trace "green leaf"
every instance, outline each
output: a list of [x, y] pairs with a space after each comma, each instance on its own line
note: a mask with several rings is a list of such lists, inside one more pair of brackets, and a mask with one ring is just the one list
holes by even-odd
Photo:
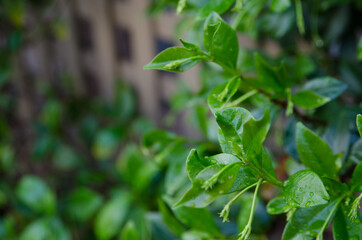
[[125, 226], [123, 230], [122, 231], [121, 235], [119, 239], [122, 240], [139, 240], [141, 239], [138, 234], [134, 223], [133, 221], [128, 221]]
[[255, 64], [256, 70], [258, 75], [254, 82], [255, 86], [259, 88], [263, 88], [267, 91], [272, 92], [283, 92], [285, 88], [290, 87], [291, 83], [290, 77], [288, 77], [285, 66], [283, 62], [278, 66], [274, 67], [268, 64], [258, 53], [254, 54]]
[[321, 176], [326, 176], [332, 178], [337, 178], [337, 166], [336, 164], [337, 156], [334, 155], [328, 144], [323, 141], [320, 137], [307, 128], [301, 123], [298, 123], [297, 126], [296, 139], [297, 149], [301, 160], [306, 167], [309, 168]]
[[192, 149], [189, 154], [186, 161], [186, 168], [188, 176], [191, 181], [196, 177], [198, 173], [208, 166], [211, 165], [211, 162], [206, 159], [208, 158], [200, 158], [198, 154], [196, 149]]
[[36, 176], [26, 175], [20, 181], [16, 189], [16, 195], [20, 201], [35, 212], [40, 213], [53, 214], [55, 210], [56, 204], [56, 198], [54, 194], [51, 190], [46, 184], [43, 180]]
[[120, 143], [121, 139], [121, 137], [116, 130], [112, 129], [104, 129], [97, 133], [92, 148], [92, 152], [97, 159], [100, 160], [106, 160], [112, 157]]
[[228, 70], [235, 72], [238, 55], [239, 48], [238, 43], [238, 39], [235, 31], [225, 22], [222, 19], [218, 14], [213, 12], [207, 17], [204, 27], [204, 44], [206, 49], [210, 54], [213, 59], [213, 61], [220, 65]]
[[362, 139], [362, 115], [360, 114], [358, 114], [356, 120], [356, 122], [357, 128]]
[[210, 93], [208, 97], [208, 103], [211, 110], [215, 115], [216, 110], [217, 111], [223, 109], [226, 105], [231, 99], [237, 91], [240, 85], [241, 81], [240, 77], [235, 77], [227, 82], [220, 85], [213, 89]]
[[[193, 179], [192, 186], [176, 204], [175, 207], [182, 206], [186, 206], [200, 208], [205, 207], [210, 204], [213, 200], [219, 196], [229, 193], [242, 190], [246, 187], [251, 185], [257, 181], [256, 177], [249, 168], [245, 167], [240, 167], [240, 165], [235, 162], [230, 164], [226, 169], [222, 169], [228, 165], [218, 164], [212, 165], [205, 168], [199, 172], [197, 176]], [[211, 182], [213, 183], [212, 187], [205, 190], [204, 186], [205, 182], [213, 178], [217, 174], [216, 182]], [[218, 161], [216, 157], [212, 159]], [[224, 156], [226, 154], [221, 154]]]
[[156, 69], [174, 72], [183, 72], [189, 69], [201, 61], [208, 58], [203, 54], [186, 48], [178, 47], [172, 47], [165, 50], [160, 53], [148, 64], [144, 66], [144, 69]]
[[183, 44], [183, 45], [186, 49], [190, 50], [190, 51], [203, 53], [202, 49], [198, 46], [192, 43], [184, 41], [181, 39], [178, 40]]
[[357, 192], [358, 190], [358, 192], [362, 191], [362, 160], [355, 168], [353, 172], [353, 175], [350, 183], [351, 189], [352, 189]]
[[289, 0], [272, 0], [271, 2], [271, 6], [270, 6], [272, 11], [277, 12], [282, 12], [284, 11], [291, 6], [291, 1]]
[[169, 227], [171, 231], [177, 235], [181, 235], [185, 230], [185, 229], [181, 222], [175, 217], [173, 213], [164, 202], [162, 199], [158, 199], [158, 208], [162, 215], [163, 220], [165, 224]]
[[191, 230], [186, 232], [181, 236], [181, 240], [209, 240], [213, 238], [208, 234], [207, 233], [198, 231]]
[[[176, 217], [184, 224], [192, 229], [201, 231], [206, 232], [212, 235], [213, 236], [220, 236], [220, 232], [217, 226], [211, 213], [205, 208], [195, 208], [183, 206], [182, 207], [174, 208], [173, 211]], [[170, 198], [164, 197], [165, 202], [170, 206], [174, 205], [174, 203]]]
[[267, 205], [267, 209], [266, 207], [268, 213], [274, 215], [281, 214], [286, 212], [290, 209], [289, 208], [287, 204], [282, 196], [278, 196], [280, 197], [276, 197], [270, 201], [269, 202]]
[[321, 106], [331, 101], [331, 99], [329, 98], [318, 95], [312, 91], [301, 91], [294, 95], [293, 95], [292, 99], [295, 104], [303, 108], [308, 109], [313, 109]]
[[95, 220], [94, 230], [96, 235], [99, 240], [107, 240], [112, 238], [118, 234], [123, 223], [129, 210], [131, 203], [131, 198], [129, 194], [125, 192], [121, 192], [119, 195], [115, 196], [106, 203], [100, 210]]
[[338, 210], [335, 216], [333, 226], [333, 236], [335, 240], [359, 240], [362, 235], [362, 218], [360, 213], [358, 217], [358, 220], [352, 222], [348, 216], [346, 207], [342, 206], [338, 209]]
[[76, 220], [81, 221], [83, 222], [86, 221], [99, 209], [102, 204], [103, 200], [103, 197], [99, 194], [90, 189], [86, 188], [78, 188], [71, 193], [67, 200], [67, 214]]
[[330, 77], [320, 77], [322, 78], [317, 78], [309, 81], [302, 87], [301, 91], [294, 95], [293, 98], [294, 103], [304, 108], [309, 109], [315, 108], [324, 105], [330, 101], [335, 99], [340, 95], [346, 90], [348, 86], [344, 83], [341, 82], [334, 78]]
[[46, 240], [50, 239], [61, 240], [70, 240], [71, 238], [69, 231], [67, 230], [63, 224], [59, 219], [54, 217], [49, 217], [51, 218], [42, 218], [31, 223], [27, 226], [21, 234], [19, 238], [19, 240]]
[[312, 171], [308, 170], [303, 170], [294, 174], [285, 181], [282, 194], [285, 201], [289, 207], [300, 207], [305, 208], [327, 203], [329, 199], [329, 196], [326, 190], [322, 181], [317, 174]]
[[207, 17], [210, 13], [215, 12], [220, 14], [223, 13], [229, 9], [233, 4], [235, 0], [208, 0], [204, 6], [200, 9], [199, 14], [200, 17]]
[[296, 210], [291, 220], [287, 224], [285, 228], [283, 233], [282, 240], [311, 240], [315, 238], [319, 233], [322, 229], [324, 225], [328, 226], [331, 221], [340, 202], [338, 199], [324, 205], [318, 205], [313, 207], [307, 208], [301, 208]]
[[261, 119], [257, 120], [254, 118], [250, 112], [243, 108], [237, 107], [229, 108], [218, 111], [215, 113], [217, 122], [222, 131], [225, 138], [227, 144], [232, 153], [242, 159], [246, 159], [251, 154], [255, 152], [260, 152], [264, 141], [268, 132], [270, 124], [269, 121], [269, 113], [270, 112], [266, 111]]
[[357, 59], [360, 61], [362, 61], [362, 38], [360, 38], [358, 44], [357, 55]]

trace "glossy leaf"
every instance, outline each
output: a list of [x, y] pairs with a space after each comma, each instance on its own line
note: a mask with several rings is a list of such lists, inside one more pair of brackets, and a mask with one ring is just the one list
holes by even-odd
[[266, 208], [268, 213], [273, 215], [280, 214], [287, 212], [289, 208], [287, 204], [282, 196], [278, 196], [280, 197], [276, 197], [269, 201], [268, 205], [267, 203], [267, 208]]
[[309, 168], [321, 176], [325, 176], [333, 178], [336, 178], [337, 174], [337, 166], [336, 164], [337, 156], [334, 155], [328, 144], [323, 141], [320, 137], [307, 128], [301, 123], [298, 123], [297, 126], [296, 140], [298, 152], [301, 160], [306, 167]]
[[342, 206], [341, 205], [335, 216], [333, 226], [333, 236], [335, 240], [359, 240], [362, 235], [362, 218], [361, 214], [358, 214], [358, 218], [357, 220], [352, 222], [348, 216], [346, 207]]
[[201, 61], [207, 59], [203, 53], [197, 52], [186, 48], [178, 47], [171, 47], [158, 54], [150, 63], [144, 66], [144, 69], [156, 69], [174, 72], [183, 72], [189, 69]]
[[[219, 196], [236, 191], [240, 191], [246, 187], [251, 185], [257, 181], [257, 178], [254, 174], [249, 168], [243, 167], [236, 163], [230, 163], [230, 167], [225, 170], [221, 171], [226, 165], [218, 164], [212, 165], [205, 168], [196, 176], [192, 183], [192, 187], [187, 191], [179, 202], [177, 202], [176, 206], [185, 206], [201, 208], [206, 206]], [[217, 174], [219, 174], [216, 182], [212, 186], [211, 188], [207, 189], [203, 188], [205, 182], [209, 180]]]
[[214, 113], [219, 110], [223, 109], [231, 99], [233, 96], [237, 91], [239, 87], [241, 82], [240, 78], [236, 77], [227, 82], [220, 85], [213, 89], [210, 93], [208, 99], [208, 103], [211, 110]]
[[128, 193], [123, 192], [109, 200], [100, 210], [95, 220], [94, 230], [96, 235], [98, 239], [103, 240], [107, 240], [112, 238], [118, 234], [120, 230], [121, 225], [123, 224], [129, 209], [131, 203], [131, 199]]
[[[301, 240], [299, 239], [307, 240], [311, 240], [315, 238], [319, 233], [325, 223], [328, 226], [334, 215], [339, 202], [338, 200], [334, 200], [327, 204], [315, 206], [314, 207], [297, 209], [293, 215], [292, 219], [288, 222], [285, 228], [283, 233], [282, 240]], [[328, 219], [329, 215], [331, 217]]]
[[234, 71], [236, 67], [239, 49], [238, 40], [236, 33], [217, 13], [213, 12], [207, 17], [204, 27], [204, 44], [206, 49], [210, 54], [214, 62], [215, 62], [229, 70]]
[[229, 149], [233, 154], [239, 157], [245, 161], [248, 161], [248, 157], [254, 156], [256, 153], [261, 152], [262, 144], [265, 139], [269, 129], [270, 124], [269, 121], [269, 112], [264, 113], [264, 116], [260, 119], [255, 119], [250, 112], [243, 108], [234, 107], [218, 111], [215, 113], [217, 122], [222, 131]]
[[294, 174], [285, 181], [282, 194], [285, 201], [289, 207], [300, 207], [305, 208], [328, 203], [329, 195], [326, 190], [322, 181], [317, 174], [312, 171], [308, 170], [303, 170]]
[[27, 175], [22, 178], [18, 184], [16, 191], [16, 195], [20, 201], [30, 208], [35, 212], [42, 213], [53, 214], [55, 210], [56, 204], [56, 199], [54, 194], [44, 181], [37, 176]]

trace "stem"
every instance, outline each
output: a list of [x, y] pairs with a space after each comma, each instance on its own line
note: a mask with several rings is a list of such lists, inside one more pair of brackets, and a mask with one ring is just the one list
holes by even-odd
[[303, 12], [301, 0], [295, 0], [296, 12], [297, 24], [300, 34], [303, 35], [305, 34], [305, 29], [303, 16]]
[[244, 240], [248, 238], [251, 232], [251, 226], [253, 219], [256, 203], [257, 196], [261, 183], [262, 185], [263, 180], [264, 179], [260, 178], [257, 183], [253, 198], [252, 205], [248, 222], [240, 236], [238, 240]]
[[245, 188], [233, 197], [224, 207], [220, 214], [220, 217], [223, 217], [223, 222], [224, 222], [228, 221], [228, 217], [229, 213], [231, 207], [238, 198], [244, 193], [251, 188], [258, 184], [258, 182], [255, 183]]
[[233, 166], [238, 164], [243, 165], [244, 165], [244, 163], [240, 161], [241, 162], [236, 162], [225, 165], [223, 168], [209, 179], [207, 181], [206, 180], [202, 186], [205, 190], [211, 189], [213, 186], [217, 181], [219, 176], [228, 169]]
[[259, 90], [256, 89], [252, 90], [244, 94], [235, 100], [225, 105], [225, 109], [226, 108], [238, 105], [239, 104], [247, 99], [252, 96], [258, 93], [258, 91]]

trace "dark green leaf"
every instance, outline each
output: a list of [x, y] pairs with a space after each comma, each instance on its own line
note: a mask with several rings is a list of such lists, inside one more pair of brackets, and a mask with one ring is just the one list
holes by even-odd
[[333, 226], [333, 236], [335, 240], [359, 240], [362, 235], [362, 219], [361, 214], [358, 214], [358, 218], [356, 221], [352, 222], [348, 216], [346, 207], [342, 206], [341, 205], [335, 216]]
[[199, 156], [196, 149], [192, 149], [189, 154], [186, 161], [186, 168], [188, 176], [191, 181], [196, 177], [198, 173], [208, 166], [211, 165], [211, 162], [206, 158], [199, 157]]
[[183, 72], [189, 69], [201, 61], [208, 59], [202, 54], [186, 48], [178, 47], [172, 47], [165, 50], [159, 54], [148, 64], [144, 66], [144, 69], [157, 69], [174, 72]]
[[336, 164], [337, 156], [334, 155], [328, 144], [323, 141], [320, 137], [307, 128], [301, 123], [298, 123], [297, 126], [296, 140], [298, 152], [301, 160], [306, 167], [309, 168], [321, 176], [325, 176], [333, 178], [337, 178], [337, 166]]
[[240, 85], [241, 81], [239, 77], [235, 77], [227, 82], [222, 84], [218, 86], [212, 90], [208, 97], [208, 103], [211, 110], [214, 113], [219, 110], [223, 109], [237, 91]]
[[222, 19], [218, 14], [213, 12], [207, 17], [204, 28], [204, 44], [207, 51], [209, 51], [210, 55], [213, 59], [213, 61], [231, 71], [235, 71], [238, 55], [239, 48], [237, 36], [235, 31], [225, 22]]
[[53, 214], [55, 210], [56, 204], [56, 199], [54, 194], [44, 181], [38, 177], [29, 175], [22, 178], [18, 184], [16, 191], [16, 195], [20, 201], [30, 208], [36, 212], [41, 213]]
[[158, 202], [158, 207], [160, 212], [161, 212], [164, 223], [169, 227], [171, 231], [177, 235], [181, 235], [185, 230], [185, 229], [181, 222], [175, 217], [173, 213], [169, 208], [164, 202], [162, 199], [159, 199]]
[[285, 201], [289, 207], [301, 207], [306, 208], [318, 205], [327, 203], [329, 199], [329, 196], [326, 190], [322, 181], [317, 174], [312, 171], [308, 170], [303, 170], [294, 174], [285, 181], [282, 194]]
[[339, 200], [335, 200], [325, 205], [320, 205], [308, 208], [301, 208], [296, 210], [291, 220], [287, 224], [285, 228], [283, 233], [282, 240], [311, 240], [315, 238], [319, 233], [325, 223], [326, 223], [327, 227], [332, 220], [339, 202]]

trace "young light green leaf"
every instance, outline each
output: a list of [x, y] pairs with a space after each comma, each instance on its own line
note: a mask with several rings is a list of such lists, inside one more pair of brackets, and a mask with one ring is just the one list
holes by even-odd
[[217, 122], [222, 131], [229, 149], [230, 149], [232, 153], [240, 158], [245, 162], [249, 162], [248, 157], [255, 156], [255, 153], [260, 153], [262, 149], [262, 144], [265, 139], [269, 129], [270, 124], [269, 119], [269, 113], [270, 112], [266, 111], [261, 119], [256, 120], [249, 111], [243, 108], [238, 107], [229, 108], [220, 110], [215, 113]]
[[213, 59], [213, 61], [230, 71], [235, 72], [239, 49], [238, 40], [235, 30], [234, 30], [225, 22], [222, 19], [217, 13], [213, 12], [208, 17], [205, 22], [204, 29], [204, 44], [206, 49], [210, 54]]
[[303, 108], [308, 109], [313, 109], [321, 106], [331, 101], [331, 99], [327, 97], [325, 97], [318, 95], [312, 91], [308, 91], [303, 91], [299, 92], [294, 95], [293, 95], [292, 99], [295, 104]]
[[67, 212], [70, 217], [78, 221], [87, 221], [98, 209], [102, 205], [103, 199], [101, 195], [88, 188], [78, 188], [71, 193], [67, 200]]
[[270, 6], [272, 11], [277, 12], [282, 12], [284, 11], [291, 6], [291, 1], [289, 0], [272, 0]]
[[357, 128], [362, 139], [362, 115], [360, 114], [358, 114], [356, 120], [356, 122]]
[[207, 60], [207, 57], [203, 54], [186, 48], [178, 47], [171, 47], [158, 54], [150, 63], [144, 66], [144, 69], [156, 69], [168, 71], [173, 72], [184, 72], [203, 60]]
[[183, 45], [185, 48], [196, 53], [203, 53], [202, 49], [198, 46], [192, 43], [184, 41], [181, 39], [178, 40], [183, 44]]
[[237, 91], [240, 85], [241, 81], [240, 77], [236, 77], [218, 86], [211, 91], [208, 97], [208, 103], [211, 110], [214, 113], [219, 110], [223, 109]]
[[200, 17], [207, 17], [210, 13], [215, 12], [220, 14], [223, 13], [229, 9], [233, 4], [235, 0], [208, 0], [204, 6], [200, 9], [199, 14]]
[[30, 175], [26, 175], [21, 179], [16, 188], [16, 195], [18, 199], [28, 207], [34, 211], [40, 213], [53, 214], [55, 210], [56, 204], [56, 199], [54, 194], [44, 181], [38, 177]]
[[315, 207], [297, 209], [293, 215], [292, 219], [287, 224], [285, 228], [283, 233], [282, 240], [311, 240], [315, 238], [320, 232], [324, 226], [328, 226], [332, 219], [340, 202], [338, 199], [327, 204], [314, 206]]
[[332, 178], [337, 178], [337, 166], [336, 164], [337, 156], [334, 155], [328, 144], [324, 142], [321, 138], [299, 122], [297, 125], [296, 138], [297, 149], [301, 160], [306, 167], [309, 168], [321, 176], [326, 176]]
[[322, 181], [317, 174], [312, 171], [308, 170], [303, 170], [294, 174], [285, 181], [282, 194], [285, 201], [289, 207], [300, 207], [305, 208], [323, 204], [325, 204], [329, 201], [329, 196], [326, 190]]
[[270, 201], [269, 202], [266, 208], [268, 213], [274, 215], [281, 214], [286, 212], [290, 209], [289, 208], [287, 204], [282, 196], [278, 196], [280, 197], [276, 197]]
[[353, 175], [350, 183], [351, 189], [352, 189], [357, 192], [362, 191], [362, 160], [355, 168], [353, 172]]
[[98, 239], [103, 240], [107, 240], [112, 238], [118, 234], [123, 223], [126, 218], [127, 213], [128, 213], [131, 202], [131, 198], [129, 194], [125, 192], [123, 192], [109, 200], [100, 210], [95, 220], [94, 230], [96, 235]]

